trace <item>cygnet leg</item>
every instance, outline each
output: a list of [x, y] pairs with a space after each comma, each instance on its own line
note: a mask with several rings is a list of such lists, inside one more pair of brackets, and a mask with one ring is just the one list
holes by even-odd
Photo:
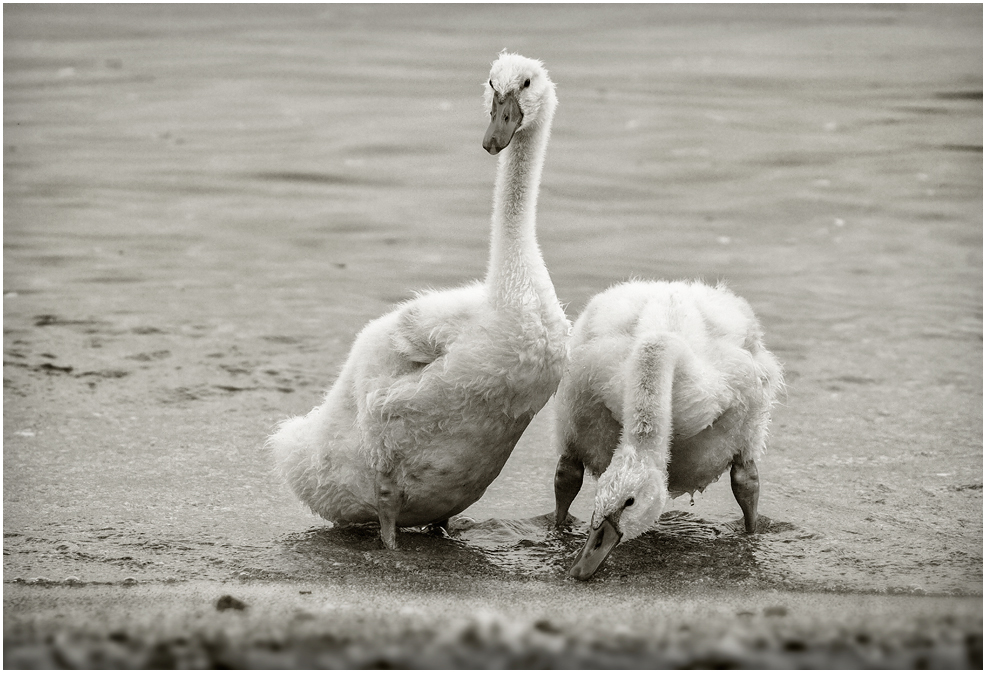
[[576, 458], [566, 453], [561, 456], [558, 463], [554, 480], [554, 487], [556, 502], [555, 522], [558, 527], [562, 526], [568, 518], [569, 508], [582, 487], [584, 474], [584, 464]]
[[375, 484], [378, 516], [380, 524], [380, 534], [384, 546], [389, 549], [396, 549], [396, 524], [400, 508], [400, 494], [396, 485], [389, 475], [382, 472], [377, 472]]
[[753, 459], [742, 463], [738, 457], [732, 464], [730, 475], [732, 491], [743, 513], [746, 533], [755, 533], [756, 529], [759, 492], [759, 479], [758, 470]]

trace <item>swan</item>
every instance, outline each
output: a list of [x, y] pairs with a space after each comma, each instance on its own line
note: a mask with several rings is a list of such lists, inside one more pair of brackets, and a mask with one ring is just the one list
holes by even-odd
[[593, 297], [574, 325], [569, 358], [557, 395], [555, 440], [560, 456], [555, 473], [555, 524], [560, 527], [567, 521], [570, 505], [581, 488], [585, 470], [598, 479], [589, 536], [569, 573], [581, 580], [590, 578], [619, 542], [635, 538], [656, 524], [668, 498], [702, 490], [729, 468], [733, 493], [742, 510], [746, 532], [755, 532], [760, 484], [756, 462], [765, 448], [771, 407], [784, 382], [780, 363], [764, 346], [762, 329], [749, 304], [721, 284], [714, 287], [695, 281], [637, 281], [616, 285]]
[[554, 393], [562, 374], [571, 326], [558, 300], [536, 238], [536, 206], [546, 148], [557, 103], [555, 87], [541, 61], [502, 51], [493, 63], [484, 87], [484, 104], [492, 119], [482, 143], [491, 156], [499, 154], [495, 182], [488, 266], [485, 279], [456, 289], [423, 292], [367, 325], [357, 336], [335, 383], [311, 412], [282, 422], [267, 442], [277, 469], [299, 499], [316, 514], [337, 524], [378, 522], [384, 547], [397, 549], [396, 528], [436, 524], [440, 526], [478, 500], [499, 473], [528, 424]]

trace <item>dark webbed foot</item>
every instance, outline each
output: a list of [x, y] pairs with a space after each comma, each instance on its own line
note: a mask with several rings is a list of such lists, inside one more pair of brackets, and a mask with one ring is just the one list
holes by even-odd
[[440, 537], [451, 537], [449, 519], [448, 518], [442, 520], [433, 522], [427, 525], [425, 529], [428, 534]]

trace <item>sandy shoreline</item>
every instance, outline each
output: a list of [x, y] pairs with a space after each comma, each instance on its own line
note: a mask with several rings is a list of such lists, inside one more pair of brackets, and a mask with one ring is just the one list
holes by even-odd
[[[4, 664], [6, 668], [93, 667], [229, 667], [233, 668], [342, 667], [527, 667], [982, 668], [982, 600], [975, 598], [826, 594], [755, 590], [696, 589], [667, 593], [651, 587], [645, 593], [631, 585], [485, 581], [446, 581], [438, 588], [427, 577], [400, 582], [298, 583], [216, 582], [134, 585], [42, 586], [6, 585], [4, 592]], [[246, 608], [217, 609], [217, 601], [228, 594]]]

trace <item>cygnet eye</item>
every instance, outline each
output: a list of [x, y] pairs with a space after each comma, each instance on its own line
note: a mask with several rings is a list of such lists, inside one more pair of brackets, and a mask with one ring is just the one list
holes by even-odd
[[628, 507], [632, 506], [635, 502], [635, 498], [631, 497], [626, 500], [624, 507]]
[[531, 81], [528, 77], [528, 79], [526, 79], [524, 83], [523, 88], [526, 88], [530, 86]]
[[492, 89], [493, 87], [494, 89], [491, 78], [489, 81], [489, 84]]

